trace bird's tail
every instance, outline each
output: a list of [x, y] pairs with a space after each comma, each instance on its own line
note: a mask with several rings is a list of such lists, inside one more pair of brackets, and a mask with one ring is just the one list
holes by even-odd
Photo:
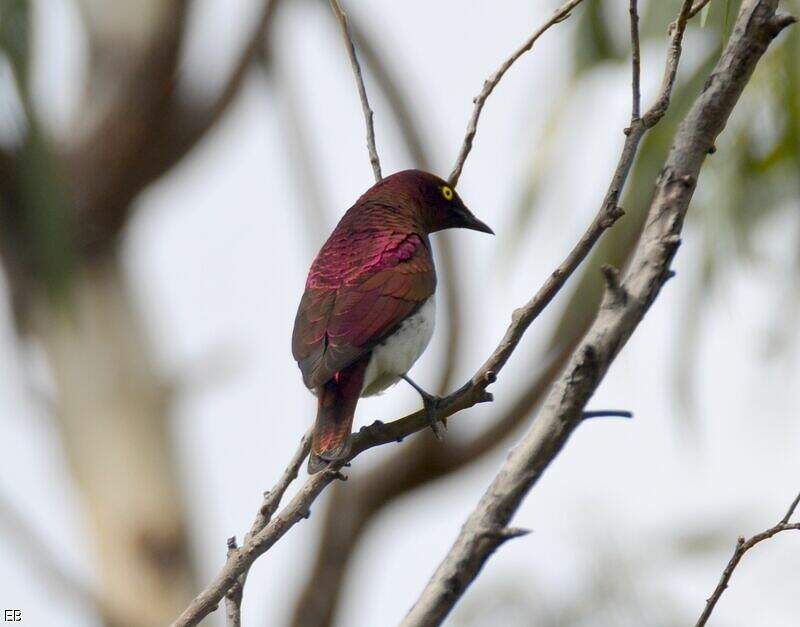
[[316, 390], [318, 399], [318, 411], [312, 438], [312, 445], [308, 465], [309, 475], [324, 469], [329, 462], [346, 456], [349, 451], [351, 428], [357, 402], [362, 390], [366, 368], [369, 361], [369, 355], [337, 373], [332, 379]]

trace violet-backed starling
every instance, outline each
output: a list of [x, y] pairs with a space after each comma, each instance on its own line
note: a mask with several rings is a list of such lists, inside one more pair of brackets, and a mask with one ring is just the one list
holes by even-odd
[[425, 349], [432, 336], [434, 324], [436, 277], [429, 235], [444, 228], [464, 228], [491, 233], [491, 229], [472, 214], [449, 184], [435, 175], [417, 170], [406, 170], [387, 177], [373, 186], [347, 211], [313, 261], [296, 317], [292, 341], [293, 354], [300, 368], [305, 385], [317, 395], [318, 407], [308, 472], [315, 472], [348, 454], [352, 422], [358, 398], [378, 394], [404, 377], [420, 392], [428, 410], [436, 400], [407, 378], [406, 374]]

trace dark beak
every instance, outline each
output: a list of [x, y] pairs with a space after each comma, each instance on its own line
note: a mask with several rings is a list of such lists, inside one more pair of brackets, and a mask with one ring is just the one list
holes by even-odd
[[462, 225], [462, 228], [478, 231], [494, 235], [494, 231], [486, 224], [477, 218], [470, 212], [466, 211], [464, 215], [464, 221]]

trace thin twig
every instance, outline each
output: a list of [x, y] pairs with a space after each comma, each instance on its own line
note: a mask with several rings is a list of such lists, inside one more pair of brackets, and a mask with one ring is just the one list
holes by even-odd
[[551, 27], [567, 19], [574, 8], [584, 0], [569, 0], [556, 11], [552, 17], [533, 33], [533, 35], [502, 64], [499, 69], [486, 80], [480, 93], [473, 99], [474, 105], [473, 112], [468, 124], [465, 137], [453, 169], [449, 177], [450, 184], [455, 188], [460, 177], [465, 162], [472, 148], [479, 118], [486, 100], [511, 66], [525, 53], [530, 50], [538, 38]]
[[603, 379], [613, 361], [643, 318], [669, 276], [669, 266], [680, 243], [679, 236], [700, 170], [716, 137], [721, 132], [759, 60], [773, 39], [793, 19], [775, 15], [777, 0], [744, 0], [735, 31], [703, 91], [682, 123], [658, 181], [645, 225], [624, 279], [620, 281], [612, 270], [606, 269], [607, 290], [598, 315], [570, 359], [569, 364], [549, 393], [542, 410], [522, 440], [511, 452], [490, 486], [463, 526], [455, 542], [403, 622], [402, 627], [433, 627], [441, 623], [493, 553], [505, 540], [503, 533], [522, 501], [563, 447], [574, 429], [581, 423], [583, 409]]
[[349, 31], [347, 17], [337, 0], [330, 0], [330, 4], [340, 26], [357, 86], [366, 125], [367, 146], [376, 182], [382, 179], [381, 167], [376, 147], [373, 118], [373, 112], [369, 104], [360, 65], [356, 53], [354, 43]]
[[786, 513], [779, 523], [783, 524], [787, 524], [793, 515], [796, 509], [800, 503], [800, 494], [799, 492], [794, 500], [791, 504]]
[[630, 419], [633, 418], [633, 413], [625, 410], [594, 410], [590, 411], [584, 411], [582, 414], [583, 420], [604, 417], [613, 417]]
[[271, 521], [272, 517], [277, 510], [284, 495], [290, 485], [297, 477], [303, 462], [309, 453], [313, 430], [313, 426], [304, 435], [292, 459], [279, 480], [271, 491], [266, 492], [257, 516], [244, 541], [257, 534]]
[[630, 14], [630, 24], [632, 55], [632, 120], [637, 120], [640, 116], [641, 97], [640, 86], [640, 75], [641, 71], [640, 52], [639, 20], [638, 9], [638, 0], [630, 0], [629, 12]]
[[739, 536], [733, 555], [725, 568], [713, 593], [707, 600], [704, 610], [694, 627], [702, 627], [706, 624], [722, 594], [727, 588], [733, 573], [745, 553], [761, 542], [768, 539], [781, 532], [789, 530], [800, 530], [800, 523], [789, 524], [789, 520], [800, 502], [800, 494], [798, 494], [783, 519], [776, 525], [746, 540]]
[[678, 63], [681, 53], [683, 35], [689, 19], [692, 5], [691, 0], [684, 0], [677, 18], [669, 27], [670, 43], [667, 55], [667, 61], [663, 77], [659, 96], [654, 104], [643, 117], [644, 124], [650, 128], [661, 119], [666, 111], [675, 81], [677, 72]]

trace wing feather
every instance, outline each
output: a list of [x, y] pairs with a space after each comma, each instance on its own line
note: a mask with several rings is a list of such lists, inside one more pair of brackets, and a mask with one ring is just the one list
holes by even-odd
[[352, 364], [395, 330], [405, 318], [414, 313], [434, 292], [436, 284], [435, 271], [427, 240], [415, 233], [389, 239], [389, 243], [381, 242], [370, 248], [365, 238], [351, 243], [371, 249], [360, 253], [355, 251], [321, 251], [318, 258], [345, 260], [354, 267], [342, 269], [343, 280], [338, 283], [327, 276], [318, 288], [312, 284], [314, 266], [296, 316], [292, 348], [307, 387], [313, 389], [325, 383], [341, 370]]

